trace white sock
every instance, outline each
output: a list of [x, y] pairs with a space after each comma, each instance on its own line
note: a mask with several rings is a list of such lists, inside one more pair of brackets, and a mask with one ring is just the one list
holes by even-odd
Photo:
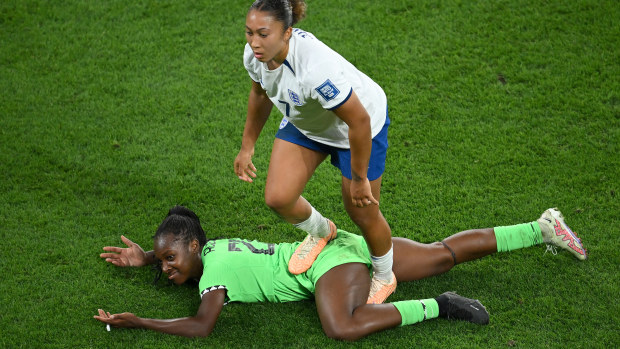
[[329, 225], [328, 220], [324, 217], [312, 206], [312, 211], [310, 217], [306, 220], [298, 224], [294, 224], [294, 226], [303, 230], [312, 236], [321, 238], [326, 236], [330, 233], [330, 229]]
[[390, 249], [385, 255], [378, 257], [370, 255], [371, 257], [374, 273], [374, 277], [378, 279], [387, 281], [391, 281], [392, 277], [393, 255], [393, 244]]

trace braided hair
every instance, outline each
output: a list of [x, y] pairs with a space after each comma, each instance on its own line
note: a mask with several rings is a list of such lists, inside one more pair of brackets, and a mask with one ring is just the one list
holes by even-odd
[[[207, 240], [205, 233], [200, 223], [198, 216], [192, 211], [185, 207], [177, 205], [169, 210], [168, 214], [166, 217], [157, 229], [153, 239], [157, 239], [165, 235], [171, 234], [175, 236], [175, 241], [180, 240], [187, 244], [194, 240], [198, 241], [201, 249], [206, 244]], [[153, 268], [157, 270], [158, 268], [158, 272], [153, 283], [156, 284], [162, 276], [161, 260]]]

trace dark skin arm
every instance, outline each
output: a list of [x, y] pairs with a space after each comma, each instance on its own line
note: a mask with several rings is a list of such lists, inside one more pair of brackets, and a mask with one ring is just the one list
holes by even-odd
[[101, 309], [98, 310], [99, 314], [94, 316], [94, 318], [104, 323], [109, 324], [114, 327], [125, 328], [139, 328], [152, 330], [164, 333], [188, 337], [207, 337], [212, 331], [220, 314], [225, 301], [226, 290], [216, 290], [206, 293], [203, 297], [196, 316], [173, 319], [155, 319], [141, 318], [131, 313], [110, 314]]
[[370, 184], [367, 175], [367, 171], [372, 148], [372, 137], [370, 123], [370, 117], [368, 113], [353, 90], [349, 99], [343, 105], [332, 111], [349, 126], [349, 139], [351, 155], [351, 162], [352, 178], [350, 190], [353, 204], [358, 207], [364, 207], [373, 204], [379, 204], [372, 194]]
[[139, 267], [157, 263], [157, 259], [153, 250], [146, 252], [137, 244], [122, 235], [121, 240], [129, 247], [125, 248], [110, 246], [103, 247], [103, 250], [108, 252], [106, 253], [101, 253], [100, 257], [105, 259], [105, 261], [120, 267]]
[[[217, 290], [207, 293], [203, 296], [196, 316], [174, 319], [153, 319], [141, 318], [131, 313], [112, 314], [101, 309], [98, 310], [98, 314], [93, 317], [100, 321], [115, 327], [151, 329], [155, 331], [189, 337], [206, 337], [212, 332], [218, 317], [225, 302], [226, 290]], [[122, 235], [121, 240], [126, 244], [127, 248], [108, 246], [103, 248], [106, 253], [99, 254], [105, 261], [120, 267], [138, 267], [153, 264], [158, 261], [153, 251], [146, 252], [137, 244]]]

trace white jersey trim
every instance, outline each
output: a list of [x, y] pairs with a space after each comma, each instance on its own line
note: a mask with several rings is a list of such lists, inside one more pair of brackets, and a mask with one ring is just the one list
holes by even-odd
[[[215, 286], [208, 287], [204, 290], [202, 291], [200, 295], [201, 299], [206, 294], [213, 291], [222, 289], [226, 291], [227, 293], [227, 289], [226, 286], [222, 285], [219, 285]], [[226, 300], [224, 304], [224, 305], [228, 304], [228, 296], [226, 296]]]

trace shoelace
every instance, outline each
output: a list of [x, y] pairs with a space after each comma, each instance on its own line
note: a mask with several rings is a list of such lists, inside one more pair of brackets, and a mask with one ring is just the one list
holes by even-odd
[[371, 295], [373, 295], [380, 291], [384, 286], [389, 285], [391, 280], [390, 281], [386, 281], [379, 279], [375, 279], [373, 276], [373, 279], [371, 281], [371, 289], [369, 293]]
[[371, 282], [371, 289], [369, 293], [372, 295], [376, 294], [385, 284], [384, 282], [380, 280], [376, 280], [376, 282]]
[[311, 235], [308, 235], [306, 239], [302, 242], [300, 250], [298, 255], [300, 259], [304, 259], [312, 249], [317, 243], [318, 239]]
[[546, 252], [550, 252], [554, 255], [557, 255], [557, 250], [556, 246], [549, 244], [545, 245], [547, 246], [546, 250], [544, 254], [548, 253]]

